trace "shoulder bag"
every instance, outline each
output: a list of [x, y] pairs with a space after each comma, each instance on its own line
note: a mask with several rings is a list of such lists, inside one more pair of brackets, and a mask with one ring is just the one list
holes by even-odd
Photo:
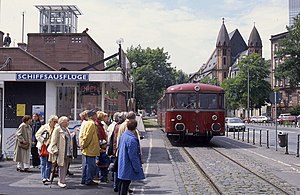
[[47, 152], [47, 147], [44, 143], [41, 147], [39, 156], [48, 156], [49, 154], [48, 150]]

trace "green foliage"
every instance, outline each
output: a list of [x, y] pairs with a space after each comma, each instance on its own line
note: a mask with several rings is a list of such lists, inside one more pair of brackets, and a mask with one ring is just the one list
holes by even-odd
[[[113, 71], [117, 69], [115, 68], [119, 67], [117, 66], [118, 64], [118, 59], [119, 58], [115, 57], [111, 59], [105, 64], [105, 68], [106, 67], [112, 66], [113, 67], [109, 68], [109, 71]], [[114, 66], [112, 65], [116, 65]]]
[[189, 79], [189, 76], [181, 70], [179, 70], [177, 71], [175, 77], [176, 75], [176, 84], [178, 84], [187, 83]]
[[156, 107], [156, 103], [163, 93], [163, 92], [167, 87], [176, 83], [176, 70], [171, 67], [171, 63], [167, 62], [170, 58], [167, 51], [165, 53], [163, 48], [152, 49], [148, 47], [146, 49], [142, 49], [140, 45], [136, 47], [131, 46], [127, 51], [127, 57], [130, 62], [136, 62], [137, 66], [133, 72], [135, 79], [135, 92], [137, 101], [137, 105], [138, 109], [145, 109], [149, 112], [151, 109], [151, 107]]
[[271, 87], [270, 83], [265, 80], [269, 75], [270, 71], [269, 70], [270, 65], [270, 61], [266, 61], [259, 55], [254, 53], [246, 57], [241, 60], [238, 65], [239, 72], [235, 78], [229, 78], [225, 80], [222, 84], [222, 86], [225, 90], [225, 96], [228, 109], [234, 110], [240, 107], [247, 108], [248, 106], [248, 70], [249, 72], [249, 98], [250, 108], [260, 108], [265, 105], [265, 103], [268, 99], [269, 95], [271, 91]]
[[217, 78], [215, 77], [212, 78], [208, 76], [204, 77], [202, 80], [201, 78], [201, 83], [215, 85], [219, 85]]
[[293, 89], [297, 86], [300, 81], [300, 18], [298, 14], [295, 19], [295, 22], [293, 26], [289, 27], [287, 25], [287, 29], [288, 33], [286, 37], [280, 41], [278, 52], [276, 52], [276, 56], [277, 56], [281, 63], [276, 69], [275, 75], [276, 79], [281, 80], [285, 80], [289, 81], [290, 87]]
[[226, 105], [226, 109], [233, 110], [235, 110], [239, 108], [239, 101], [241, 97], [239, 85], [239, 83], [237, 83], [237, 79], [233, 78], [229, 78], [225, 80], [224, 80], [222, 84], [220, 85], [224, 88], [225, 92]]
[[292, 107], [290, 111], [291, 115], [300, 115], [300, 106], [298, 105], [294, 107]]

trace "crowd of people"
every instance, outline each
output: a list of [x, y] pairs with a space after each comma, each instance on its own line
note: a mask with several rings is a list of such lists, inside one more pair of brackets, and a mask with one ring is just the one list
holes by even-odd
[[[142, 180], [145, 178], [142, 166], [142, 157], [140, 141], [140, 134], [137, 128], [136, 116], [134, 112], [118, 112], [114, 114], [111, 122], [109, 124], [109, 117], [107, 113], [101, 111], [97, 111], [93, 110], [86, 110], [79, 114], [81, 121], [80, 128], [71, 133], [69, 129], [69, 118], [65, 116], [59, 117], [55, 115], [51, 115], [48, 120], [48, 123], [44, 124], [40, 122], [38, 114], [26, 115], [22, 118], [22, 122], [16, 132], [16, 143], [14, 153], [14, 161], [17, 162], [17, 171], [24, 172], [30, 172], [30, 154], [32, 157], [32, 166], [40, 168], [42, 184], [46, 184], [53, 181], [53, 177], [58, 174], [58, 181], [57, 185], [62, 188], [67, 187], [66, 174], [72, 174], [69, 170], [70, 164], [73, 158], [77, 156], [77, 149], [80, 148], [82, 156], [82, 168], [81, 185], [99, 185], [98, 179], [102, 182], [108, 183], [109, 170], [112, 174], [113, 182], [113, 190], [121, 195], [133, 192], [129, 187], [132, 180]], [[77, 136], [75, 131], [79, 131]]]

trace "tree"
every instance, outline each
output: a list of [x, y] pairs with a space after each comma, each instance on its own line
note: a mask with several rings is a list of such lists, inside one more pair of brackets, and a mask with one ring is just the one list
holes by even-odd
[[208, 76], [205, 76], [202, 80], [201, 78], [201, 83], [214, 85], [218, 85], [219, 84], [217, 78], [216, 77], [212, 77], [212, 78]]
[[246, 108], [248, 107], [248, 70], [249, 72], [249, 97], [250, 109], [256, 108], [260, 108], [264, 106], [269, 97], [271, 91], [271, 87], [270, 83], [266, 80], [268, 77], [270, 72], [269, 69], [270, 65], [270, 61], [266, 61], [259, 55], [254, 53], [244, 58], [239, 62], [238, 67], [239, 71], [237, 76], [234, 78], [229, 78], [225, 80], [222, 84], [222, 86], [225, 90], [225, 96], [228, 108], [234, 110], [239, 107]]
[[177, 71], [175, 77], [176, 75], [176, 84], [178, 84], [187, 83], [189, 79], [189, 76], [181, 70], [179, 70]]
[[285, 80], [289, 82], [291, 88], [293, 89], [297, 86], [300, 81], [300, 17], [298, 14], [295, 19], [294, 25], [290, 27], [286, 27], [288, 32], [286, 37], [281, 40], [279, 44], [280, 46], [277, 52], [276, 51], [276, 55], [280, 62], [283, 62], [277, 67], [276, 68], [275, 77], [276, 79], [285, 81]]
[[152, 107], [156, 107], [157, 100], [162, 96], [164, 90], [171, 85], [176, 84], [176, 70], [171, 67], [171, 63], [167, 61], [169, 61], [170, 57], [167, 52], [165, 52], [163, 48], [152, 49], [148, 47], [143, 50], [139, 44], [136, 48], [132, 46], [127, 49], [127, 57], [130, 62], [136, 62], [137, 66], [134, 71], [135, 83], [135, 88], [137, 103], [137, 107], [140, 109], [145, 109], [148, 111], [150, 111]]
[[240, 101], [241, 95], [239, 89], [240, 89], [236, 78], [226, 78], [228, 79], [224, 80], [221, 86], [224, 88], [225, 94], [226, 104], [226, 109], [231, 110], [235, 110], [239, 108], [240, 106], [239, 99]]
[[290, 111], [291, 115], [299, 115], [300, 113], [300, 106], [298, 105], [294, 107], [292, 107]]

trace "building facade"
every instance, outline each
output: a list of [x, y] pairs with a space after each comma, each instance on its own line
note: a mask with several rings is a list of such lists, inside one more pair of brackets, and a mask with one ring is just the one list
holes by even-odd
[[289, 26], [292, 26], [294, 23], [294, 17], [296, 17], [300, 12], [300, 0], [289, 0]]
[[[121, 67], [114, 71], [105, 70], [104, 63], [104, 51], [86, 32], [80, 33], [56, 33], [41, 32], [39, 33], [28, 33], [28, 43], [21, 43], [16, 47], [0, 47], [0, 153], [0, 157], [3, 153], [6, 157], [12, 157], [15, 143], [15, 130], [21, 122], [24, 115], [40, 114], [40, 118], [46, 123], [50, 115], [55, 114], [59, 116], [66, 116], [70, 118], [70, 131], [80, 125], [80, 120], [79, 113], [87, 109], [92, 109], [101, 110], [110, 114], [116, 111], [126, 111], [127, 100], [126, 93], [132, 91], [132, 85], [129, 79], [130, 66], [123, 66], [124, 62], [119, 57], [119, 65]], [[0, 31], [0, 46], [3, 46], [3, 37], [4, 33]], [[118, 51], [122, 51], [120, 45]], [[115, 94], [113, 97], [108, 94]]]
[[288, 35], [288, 32], [287, 32], [282, 33], [274, 35], [271, 35], [270, 42], [271, 40], [271, 79], [271, 83], [273, 90], [277, 89], [279, 94], [280, 99], [278, 103], [277, 104], [277, 110], [275, 113], [275, 108], [274, 104], [272, 110], [273, 116], [274, 118], [283, 113], [288, 113], [292, 107], [294, 107], [300, 105], [300, 89], [299, 85], [296, 89], [291, 89], [287, 80], [280, 80], [275, 79], [275, 75], [276, 67], [281, 66], [279, 65], [283, 62], [278, 58], [277, 59], [276, 53], [280, 47], [280, 41]]
[[233, 69], [233, 66], [236, 66], [239, 60], [242, 56], [249, 55], [254, 52], [262, 55], [262, 42], [259, 34], [255, 26], [253, 28], [251, 32], [248, 41], [248, 45], [244, 40], [241, 35], [238, 29], [236, 29], [229, 34], [227, 30], [223, 19], [221, 27], [219, 31], [216, 43], [216, 47], [209, 58], [207, 62], [195, 73], [190, 77], [190, 82], [200, 82], [202, 78], [208, 77], [217, 79], [218, 84], [221, 84], [226, 78], [230, 76], [231, 71], [229, 70]]

